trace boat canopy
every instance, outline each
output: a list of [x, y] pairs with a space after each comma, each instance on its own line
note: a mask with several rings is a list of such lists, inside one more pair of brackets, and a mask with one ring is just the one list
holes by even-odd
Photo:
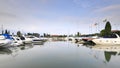
[[11, 35], [7, 34], [1, 34], [7, 39], [11, 39], [12, 40], [13, 39]]
[[106, 35], [102, 38], [119, 38], [119, 35], [114, 33], [112, 34]]

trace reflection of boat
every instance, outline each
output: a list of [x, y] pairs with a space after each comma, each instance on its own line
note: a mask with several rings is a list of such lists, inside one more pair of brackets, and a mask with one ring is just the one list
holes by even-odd
[[1, 47], [0, 50], [0, 54], [8, 54], [8, 55], [12, 53], [12, 52], [9, 48]]
[[120, 38], [118, 34], [113, 34], [111, 35], [107, 36], [109, 37], [102, 38], [98, 38], [91, 40], [96, 44], [102, 44], [105, 45], [103, 44], [107, 45], [111, 45], [120, 44]]
[[92, 49], [104, 51], [111, 52], [120, 52], [120, 46], [118, 45], [94, 45], [96, 46], [92, 46]]
[[25, 44], [25, 46], [19, 46], [20, 50], [24, 50], [28, 49], [33, 48], [33, 45], [31, 44], [27, 44], [29, 45]]
[[27, 38], [33, 39], [32, 40], [33, 43], [39, 43], [44, 42], [48, 39], [44, 38], [40, 38], [33, 36], [28, 36]]
[[111, 57], [112, 56], [116, 56], [120, 55], [120, 46], [118, 45], [113, 45], [115, 46], [111, 45], [94, 45], [96, 46], [92, 46], [92, 49], [100, 51], [104, 51], [105, 60], [108, 62], [110, 61]]
[[44, 45], [45, 42], [34, 42], [33, 45]]

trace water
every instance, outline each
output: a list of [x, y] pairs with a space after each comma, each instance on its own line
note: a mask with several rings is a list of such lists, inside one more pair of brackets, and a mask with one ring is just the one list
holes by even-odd
[[[119, 52], [115, 51], [114, 52], [110, 51], [103, 51], [101, 47], [93, 46], [83, 46], [82, 44], [78, 44], [67, 42], [61, 41], [57, 41], [55, 42], [47, 42], [42, 45], [29, 45], [16, 47], [12, 47], [0, 48], [0, 68], [119, 68], [120, 66], [120, 56]], [[118, 48], [116, 45], [117, 49], [119, 50], [120, 49], [119, 45]], [[110, 48], [105, 48], [107, 49], [109, 49]], [[106, 47], [102, 47], [104, 48]]]

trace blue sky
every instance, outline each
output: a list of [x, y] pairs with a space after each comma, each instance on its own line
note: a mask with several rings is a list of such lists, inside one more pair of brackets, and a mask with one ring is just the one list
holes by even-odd
[[[53, 34], [73, 34], [77, 32], [79, 32], [83, 34], [95, 33], [98, 32], [104, 28], [105, 24], [103, 21], [105, 19], [109, 20], [111, 22], [112, 28], [113, 29], [118, 29], [119, 31], [120, 13], [120, 0], [0, 0], [0, 25], [4, 25], [4, 29], [8, 29], [12, 31], [10, 32], [15, 32], [19, 30], [23, 32], [23, 33], [28, 32], [48, 33]], [[99, 25], [95, 26], [92, 25], [95, 23], [99, 23]]]

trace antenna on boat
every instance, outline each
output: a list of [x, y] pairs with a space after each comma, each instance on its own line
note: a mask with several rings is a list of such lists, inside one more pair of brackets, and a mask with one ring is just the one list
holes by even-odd
[[3, 26], [2, 24], [1, 26], [1, 34], [3, 34], [4, 33]]

